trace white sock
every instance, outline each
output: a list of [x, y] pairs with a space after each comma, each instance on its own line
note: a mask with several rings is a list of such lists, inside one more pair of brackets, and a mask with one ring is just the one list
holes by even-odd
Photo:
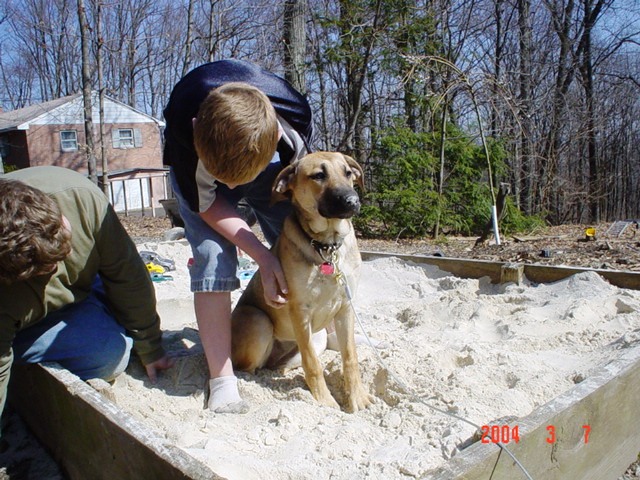
[[249, 409], [248, 404], [240, 397], [237, 385], [237, 377], [233, 375], [209, 379], [209, 391], [208, 408], [212, 411], [218, 413], [247, 413]]

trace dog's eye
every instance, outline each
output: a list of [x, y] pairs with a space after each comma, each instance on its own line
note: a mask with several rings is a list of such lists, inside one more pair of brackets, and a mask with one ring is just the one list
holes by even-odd
[[353, 176], [353, 171], [349, 169], [347, 169], [346, 172], [346, 176], [347, 178], [351, 178], [352, 174]]
[[326, 178], [326, 174], [323, 172], [318, 172], [311, 175], [310, 176], [311, 179], [314, 180], [323, 180]]

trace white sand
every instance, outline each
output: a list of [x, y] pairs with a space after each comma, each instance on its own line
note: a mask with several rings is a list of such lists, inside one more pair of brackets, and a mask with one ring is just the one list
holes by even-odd
[[[350, 414], [317, 405], [306, 388], [301, 368], [286, 374], [265, 370], [253, 375], [239, 373], [241, 394], [253, 407], [247, 415], [214, 415], [203, 409], [206, 366], [197, 335], [186, 266], [191, 251], [183, 241], [138, 246], [176, 260], [173, 282], [155, 283], [168, 349], [180, 356], [176, 365], [152, 387], [136, 361], [112, 388], [119, 406], [164, 435], [169, 441], [210, 465], [215, 472], [230, 479], [384, 478], [391, 479], [419, 478], [446, 462], [475, 431], [472, 426], [429, 408], [395, 382], [396, 375], [429, 405], [453, 413], [479, 425], [491, 423], [517, 425], [517, 420], [589, 376], [591, 371], [640, 341], [640, 292], [613, 287], [595, 273], [583, 273], [551, 285], [491, 285], [487, 279], [473, 280], [459, 279], [435, 268], [388, 259], [365, 262], [355, 306], [367, 334], [390, 345], [380, 352], [385, 364], [380, 364], [374, 350], [365, 345], [357, 347], [364, 383], [378, 399], [368, 410]], [[339, 354], [330, 350], [321, 355], [329, 387], [341, 403], [341, 363]]]

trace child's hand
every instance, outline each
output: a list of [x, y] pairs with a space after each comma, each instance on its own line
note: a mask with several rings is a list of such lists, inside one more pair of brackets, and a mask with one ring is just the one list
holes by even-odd
[[269, 254], [259, 265], [260, 273], [264, 294], [265, 302], [270, 306], [274, 308], [279, 308], [285, 305], [287, 301], [286, 296], [288, 292], [286, 281], [279, 260], [273, 254]]
[[170, 357], [166, 355], [161, 358], [155, 361], [145, 365], [145, 369], [148, 376], [152, 383], [156, 383], [157, 379], [157, 374], [159, 371], [168, 369], [172, 367], [175, 363], [175, 358]]

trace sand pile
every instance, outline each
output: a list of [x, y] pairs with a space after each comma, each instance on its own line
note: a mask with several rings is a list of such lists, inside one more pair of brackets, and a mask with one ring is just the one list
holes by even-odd
[[[457, 278], [435, 268], [387, 258], [365, 262], [354, 306], [368, 335], [389, 345], [378, 353], [365, 344], [357, 347], [364, 383], [378, 400], [371, 408], [353, 415], [317, 405], [306, 388], [301, 368], [285, 373], [265, 370], [253, 375], [239, 373], [241, 394], [253, 407], [247, 415], [214, 415], [203, 409], [206, 365], [198, 337], [186, 266], [191, 251], [184, 241], [139, 245], [139, 249], [152, 250], [177, 262], [172, 281], [155, 283], [167, 348], [179, 358], [175, 367], [163, 375], [156, 385], [150, 385], [137, 361], [115, 383], [112, 390], [118, 405], [209, 466], [217, 473], [231, 479], [381, 478], [390, 479], [421, 478], [456, 454], [472, 437], [475, 427], [429, 408], [428, 404], [479, 425], [491, 423], [517, 425], [518, 419], [590, 376], [590, 371], [640, 343], [640, 292], [613, 287], [595, 273], [583, 273], [550, 285], [491, 285], [487, 279], [471, 280]], [[329, 350], [321, 356], [329, 387], [341, 402], [341, 362], [339, 354]]]

